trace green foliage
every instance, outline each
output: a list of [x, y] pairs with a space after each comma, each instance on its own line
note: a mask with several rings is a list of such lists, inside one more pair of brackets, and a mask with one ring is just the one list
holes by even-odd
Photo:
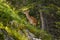
[[[38, 0], [35, 1], [34, 0], [32, 1], [32, 0], [29, 0], [26, 4], [26, 5], [25, 4], [24, 5], [22, 4], [23, 6], [22, 6], [17, 10], [15, 8], [11, 7], [11, 5], [9, 5], [9, 3], [3, 1], [3, 0], [0, 0], [1, 2], [0, 2], [0, 29], [5, 29], [7, 31], [8, 35], [12, 36], [15, 40], [28, 40], [28, 37], [26, 35], [29, 33], [26, 33], [26, 30], [25, 29], [27, 29], [29, 32], [33, 33], [35, 35], [35, 37], [37, 37], [37, 38], [41, 38], [42, 40], [52, 40], [52, 38], [50, 34], [40, 29], [38, 29], [38, 26], [36, 27], [32, 25], [27, 20], [25, 16], [22, 12], [24, 12], [26, 10], [30, 9], [30, 8], [34, 10], [36, 10], [34, 8], [36, 6], [36, 3], [38, 3], [39, 2], [40, 3], [40, 1]], [[49, 13], [52, 13], [54, 15], [55, 12], [57, 12], [57, 15], [59, 15], [60, 16], [60, 12], [59, 13], [60, 9], [59, 9], [60, 7], [57, 7], [56, 5], [53, 4], [51, 4], [47, 6], [41, 6], [41, 9], [40, 10], [48, 14], [48, 15], [51, 15]], [[60, 28], [60, 22], [59, 21], [58, 22], [56, 22], [56, 27]], [[16, 21], [15, 24], [11, 25], [11, 24], [9, 24], [10, 21], [13, 21], [13, 20]], [[2, 37], [0, 37], [2, 39], [2, 38], [4, 39], [3, 37], [3, 34], [1, 34], [2, 35]], [[31, 14], [33, 14], [34, 12], [32, 12], [30, 11]], [[22, 2], [22, 0], [17, 0], [19, 1]], [[23, 33], [21, 34], [21, 30]], [[43, 1], [41, 0], [43, 4]], [[48, 3], [48, 1], [45, 2]], [[40, 22], [40, 21], [37, 21]], [[55, 16], [54, 16], [56, 18]], [[15, 25], [15, 24], [17, 24]], [[14, 5], [14, 4], [13, 4]], [[39, 10], [39, 9], [38, 10]], [[58, 11], [57, 11], [58, 10]], [[38, 15], [38, 14], [37, 14]], [[51, 16], [50, 16], [51, 17]], [[60, 18], [60, 17], [59, 17]], [[17, 23], [16, 23], [17, 22]], [[18, 25], [18, 26], [17, 26]], [[20, 32], [19, 31], [20, 31]]]
[[0, 33], [0, 40], [4, 40], [4, 34]]

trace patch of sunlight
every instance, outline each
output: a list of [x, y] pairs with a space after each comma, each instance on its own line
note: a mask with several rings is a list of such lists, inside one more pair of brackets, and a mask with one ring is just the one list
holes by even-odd
[[2, 23], [0, 23], [0, 29], [4, 29], [4, 27]]
[[28, 38], [24, 36], [20, 39], [24, 40], [28, 40]]
[[15, 30], [12, 29], [8, 27], [5, 28], [5, 29], [10, 35], [14, 35], [16, 37], [20, 40], [27, 40], [26, 36], [25, 35], [21, 35], [20, 33]]
[[4, 1], [7, 1], [5, 0], [0, 0], [0, 3]]
[[6, 25], [5, 29], [10, 35], [12, 33], [11, 29], [9, 29]]
[[25, 11], [29, 9], [30, 8], [25, 8], [27, 7], [21, 9], [23, 10], [21, 11]]
[[4, 3], [3, 5], [9, 8], [11, 7], [7, 4], [5, 3]]

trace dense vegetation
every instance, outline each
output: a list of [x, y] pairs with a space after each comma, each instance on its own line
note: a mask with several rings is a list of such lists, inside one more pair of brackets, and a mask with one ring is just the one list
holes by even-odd
[[[0, 0], [0, 40], [33, 40], [31, 39], [35, 38], [43, 40], [60, 40], [60, 0]], [[37, 22], [36, 26], [31, 24], [30, 23], [25, 14], [23, 13], [27, 10], [29, 10], [29, 15], [35, 18], [36, 18]]]

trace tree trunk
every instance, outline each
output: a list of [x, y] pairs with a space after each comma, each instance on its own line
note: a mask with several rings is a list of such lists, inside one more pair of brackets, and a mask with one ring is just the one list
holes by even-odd
[[41, 25], [41, 29], [44, 30], [45, 28], [45, 23], [43, 15], [43, 14], [40, 10], [40, 17]]

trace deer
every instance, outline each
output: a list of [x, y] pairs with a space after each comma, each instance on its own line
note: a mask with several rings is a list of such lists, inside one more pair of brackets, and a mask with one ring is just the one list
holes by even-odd
[[26, 17], [30, 24], [31, 24], [35, 26], [37, 25], [37, 19], [34, 17], [29, 15], [30, 10], [26, 10], [23, 12], [26, 16]]

